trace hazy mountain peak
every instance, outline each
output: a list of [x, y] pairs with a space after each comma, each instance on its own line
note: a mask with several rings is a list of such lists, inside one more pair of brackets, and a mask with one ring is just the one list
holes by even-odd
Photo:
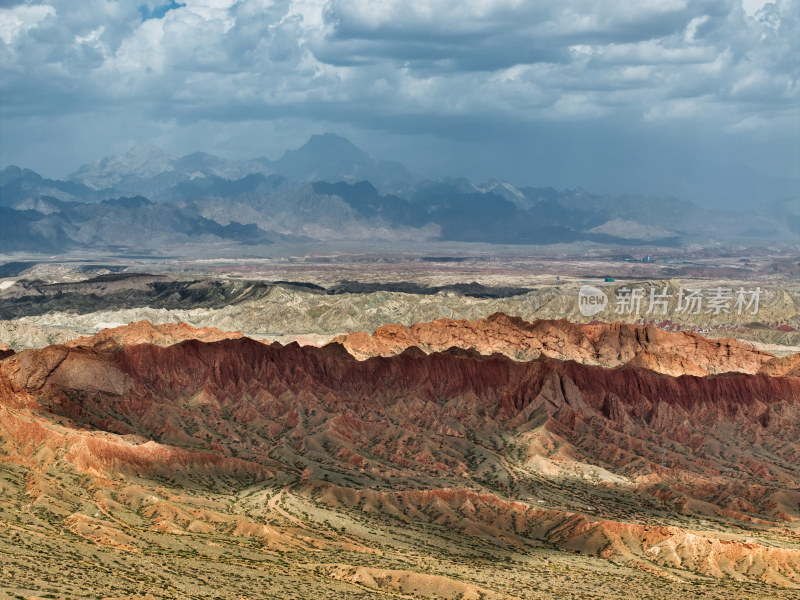
[[150, 143], [140, 143], [142, 144], [137, 144], [131, 147], [123, 156], [132, 158], [145, 157], [152, 157], [170, 159], [171, 157], [160, 147]]
[[311, 136], [301, 147], [286, 151], [280, 159], [273, 161], [267, 159], [243, 160], [227, 160], [205, 152], [195, 152], [179, 158], [173, 157], [157, 146], [150, 144], [136, 145], [123, 154], [110, 156], [82, 166], [68, 177], [70, 181], [80, 183], [95, 191], [102, 191], [104, 195], [130, 195], [143, 194], [154, 200], [172, 199], [171, 189], [182, 181], [190, 181], [211, 176], [235, 181], [253, 173], [278, 174], [296, 182], [331, 181], [343, 181], [351, 183], [368, 180], [383, 192], [392, 192], [413, 182], [414, 176], [400, 163], [375, 159], [344, 137], [330, 133]]
[[105, 166], [120, 168], [137, 169], [144, 169], [148, 171], [155, 171], [153, 174], [167, 170], [171, 170], [168, 167], [175, 159], [161, 148], [152, 144], [145, 143], [135, 145], [123, 154], [110, 156], [100, 160], [99, 164]]
[[377, 160], [346, 138], [332, 133], [312, 135], [305, 144], [298, 149], [286, 151], [279, 160], [269, 163], [274, 170], [292, 180], [299, 181], [345, 181], [351, 183], [368, 180], [384, 191], [390, 190], [397, 186], [411, 183], [414, 179], [412, 174], [401, 164], [394, 162]]
[[478, 187], [481, 191], [499, 193], [502, 195], [509, 195], [521, 199], [525, 199], [525, 194], [512, 184], [500, 179], [493, 179]]
[[174, 158], [157, 146], [150, 144], [140, 144], [133, 147], [124, 154], [106, 157], [98, 161], [81, 166], [77, 171], [67, 177], [72, 180], [79, 182], [95, 190], [105, 189], [120, 183], [126, 179], [148, 179], [165, 172], [174, 170]]
[[21, 168], [15, 165], [9, 165], [0, 172], [0, 185], [5, 185], [13, 181], [25, 178], [30, 178], [39, 181], [43, 178], [40, 175], [31, 170]]
[[311, 135], [308, 141], [299, 148], [292, 150], [287, 150], [281, 158], [275, 163], [287, 163], [295, 161], [304, 161], [315, 162], [320, 160], [353, 161], [365, 162], [374, 160], [369, 155], [347, 139], [338, 135], [330, 133]]
[[359, 148], [352, 142], [348, 139], [333, 133], [313, 134], [306, 143], [299, 149], [314, 150], [346, 150], [366, 157], [368, 154]]

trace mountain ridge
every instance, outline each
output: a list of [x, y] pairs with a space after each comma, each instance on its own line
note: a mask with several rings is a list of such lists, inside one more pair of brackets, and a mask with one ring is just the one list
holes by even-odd
[[518, 317], [510, 317], [502, 313], [495, 313], [487, 318], [475, 321], [442, 319], [426, 323], [416, 323], [410, 327], [394, 324], [381, 326], [371, 335], [361, 332], [336, 337], [331, 342], [340, 343], [356, 358], [365, 359], [375, 356], [395, 356], [411, 348], [421, 349], [427, 352], [441, 352], [454, 347], [475, 351], [483, 355], [501, 354], [518, 362], [551, 358], [614, 368], [626, 366], [648, 369], [671, 376], [691, 375], [696, 376], [733, 372], [756, 374], [760, 372], [789, 373], [798, 362], [799, 354], [776, 363], [775, 356], [733, 339], [710, 340], [692, 332], [668, 332], [654, 326], [619, 323], [573, 324], [565, 319], [528, 322]]
[[[188, 223], [176, 227], [178, 236], [191, 228], [202, 218], [222, 225], [256, 226], [267, 237], [280, 240], [282, 236], [321, 241], [345, 240], [428, 241], [529, 245], [584, 243], [600, 245], [678, 247], [696, 243], [797, 241], [800, 231], [791, 202], [775, 203], [765, 215], [749, 215], [708, 209], [673, 197], [592, 195], [582, 190], [520, 187], [495, 179], [479, 186], [463, 178], [444, 178], [438, 181], [419, 181], [399, 163], [377, 160], [346, 139], [332, 134], [312, 136], [301, 148], [286, 151], [279, 159], [225, 160], [200, 151], [177, 159], [157, 147], [143, 145], [80, 167], [67, 181], [48, 180], [29, 170], [9, 166], [0, 175], [0, 204], [9, 226], [0, 239], [0, 250], [40, 248], [47, 253], [58, 247], [98, 248], [127, 232], [113, 219], [103, 219], [101, 208], [83, 207], [121, 198], [142, 197], [160, 204], [174, 205]], [[142, 233], [138, 240], [147, 247], [158, 247], [164, 240]], [[85, 223], [75, 222], [67, 213], [84, 215]], [[83, 226], [94, 231], [74, 235]], [[133, 222], [149, 217], [138, 214]]]
[[[348, 181], [352, 182], [369, 180], [381, 187], [407, 185], [414, 180], [413, 175], [399, 163], [375, 159], [347, 139], [332, 133], [313, 135], [300, 148], [287, 150], [280, 158], [273, 160], [263, 157], [239, 160], [228, 160], [199, 150], [181, 157], [172, 156], [157, 146], [150, 144], [140, 144], [119, 155], [112, 155], [82, 166], [67, 176], [66, 181], [85, 186], [94, 191], [122, 195], [142, 192], [151, 180], [161, 180], [160, 187], [165, 188], [174, 187], [178, 182], [213, 177], [231, 181], [244, 178], [250, 175], [280, 175], [298, 182], [310, 182], [319, 180]], [[167, 190], [150, 186], [150, 196], [157, 200], [168, 200]]]

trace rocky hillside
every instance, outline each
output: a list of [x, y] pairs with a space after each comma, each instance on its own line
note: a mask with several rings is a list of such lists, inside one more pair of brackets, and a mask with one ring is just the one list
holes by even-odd
[[[153, 543], [153, 535], [211, 536], [220, 543], [251, 540], [266, 551], [317, 548], [317, 565], [344, 551], [355, 564], [321, 567], [313, 577], [402, 592], [408, 579], [436, 589], [470, 589], [526, 597], [526, 590], [492, 579], [476, 580], [464, 572], [437, 573], [446, 579], [418, 579], [419, 569], [365, 557], [382, 555], [401, 539], [412, 545], [421, 527], [429, 540], [458, 555], [479, 540], [514, 558], [548, 548], [606, 559], [628, 573], [652, 573], [664, 582], [707, 578], [744, 584], [753, 598], [770, 593], [760, 586], [800, 587], [800, 553], [795, 540], [799, 520], [800, 378], [762, 373], [673, 377], [634, 365], [637, 354], [651, 350], [648, 329], [617, 326], [571, 328], [563, 323], [526, 323], [498, 316], [471, 326], [485, 331], [487, 348], [492, 345], [491, 326], [548, 332], [543, 341], [569, 340], [574, 348], [612, 360], [633, 355], [626, 366], [614, 369], [549, 358], [525, 362], [456, 347], [428, 354], [411, 345], [395, 356], [356, 360], [338, 342], [321, 348], [269, 344], [212, 331], [197, 332], [209, 342], [192, 339], [187, 325], [161, 329], [139, 324], [73, 343], [17, 353], [0, 361], [0, 441], [6, 465], [17, 465], [3, 488], [12, 491], [27, 481], [26, 504], [77, 538], [134, 553]], [[687, 360], [712, 362], [714, 356], [734, 361], [740, 348], [689, 336], [696, 354], [683, 351]], [[447, 343], [435, 322], [411, 329], [419, 339]], [[380, 541], [366, 530], [394, 531], [395, 542]], [[225, 494], [234, 494], [238, 503], [219, 505]], [[771, 363], [775, 373], [791, 369]]]
[[[311, 336], [326, 342], [338, 335], [361, 331], [370, 333], [383, 326], [397, 324], [407, 327], [440, 319], [479, 321], [497, 313], [516, 316], [526, 321], [566, 319], [573, 323], [620, 322], [640, 325], [649, 324], [666, 331], [695, 331], [706, 337], [729, 338], [779, 344], [790, 348], [800, 345], [800, 291], [795, 284], [780, 283], [763, 290], [758, 315], [730, 313], [719, 314], [671, 312], [665, 316], [644, 314], [617, 314], [609, 305], [605, 312], [591, 316], [581, 315], [578, 303], [579, 285], [571, 284], [533, 288], [471, 284], [428, 286], [407, 283], [363, 284], [351, 281], [325, 286], [315, 284], [234, 279], [199, 279], [177, 280], [169, 276], [119, 272], [67, 283], [49, 283], [33, 277], [5, 280], [0, 291], [0, 340], [16, 349], [38, 347], [76, 337], [79, 333], [94, 333], [100, 328], [147, 319], [154, 323], [175, 323], [182, 321], [198, 326], [241, 331], [248, 335], [284, 341]], [[678, 290], [682, 286], [698, 285], [674, 280], [636, 280], [637, 287]], [[612, 300], [617, 291], [630, 284], [616, 282], [602, 286]], [[523, 337], [531, 334], [518, 330], [503, 333]], [[575, 355], [576, 361], [589, 356]], [[709, 282], [706, 287], [721, 285]], [[727, 286], [744, 285], [727, 282]]]

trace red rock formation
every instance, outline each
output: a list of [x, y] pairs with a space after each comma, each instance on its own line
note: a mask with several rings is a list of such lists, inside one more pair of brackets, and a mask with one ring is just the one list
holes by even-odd
[[488, 318], [474, 321], [442, 319], [409, 327], [394, 324], [378, 328], [373, 335], [360, 332], [338, 337], [334, 341], [343, 344], [351, 354], [361, 359], [373, 356], [393, 356], [414, 345], [428, 352], [440, 352], [454, 346], [474, 350], [482, 354], [500, 353], [513, 359], [526, 361], [546, 357], [612, 367], [628, 364], [671, 375], [703, 375], [728, 372], [754, 373], [773, 356], [734, 339], [710, 340], [691, 332], [667, 332], [650, 325], [644, 326], [620, 323], [574, 324], [564, 320], [527, 322], [519, 318], [497, 313]]
[[[62, 458], [80, 471], [110, 478], [119, 473], [206, 482], [251, 482], [278, 470], [301, 470], [308, 489], [348, 472], [349, 491], [332, 494], [360, 494], [355, 506], [369, 506], [399, 518], [430, 519], [476, 535], [526, 536], [602, 556], [641, 560], [664, 567], [692, 569], [717, 576], [746, 576], [788, 585], [800, 582], [799, 551], [727, 541], [678, 528], [626, 523], [632, 506], [650, 506], [658, 515], [692, 513], [760, 527], [793, 527], [800, 516], [800, 378], [768, 375], [793, 371], [792, 361], [770, 361], [762, 373], [672, 377], [635, 366], [634, 359], [657, 351], [651, 330], [590, 326], [576, 329], [560, 322], [530, 325], [551, 332], [537, 339], [562, 339], [594, 356], [624, 358], [628, 366], [612, 369], [547, 358], [526, 363], [458, 348], [428, 355], [412, 347], [395, 356], [356, 361], [339, 343], [320, 348], [264, 344], [244, 337], [208, 343], [192, 340], [169, 346], [98, 343], [24, 351], [0, 361], [0, 442], [5, 457], [30, 465]], [[584, 493], [576, 509], [538, 509], [535, 499], [553, 475], [553, 496], [564, 502]], [[736, 353], [690, 336], [696, 356]], [[399, 481], [413, 481], [417, 490], [402, 492], [400, 501], [388, 491]], [[466, 486], [484, 491], [459, 493]]]
[[173, 345], [188, 340], [198, 340], [208, 342], [218, 341], [224, 339], [235, 339], [243, 337], [239, 331], [227, 332], [211, 327], [196, 328], [184, 322], [160, 324], [156, 325], [147, 320], [140, 320], [129, 324], [113, 328], [104, 329], [92, 336], [82, 337], [69, 341], [65, 345], [73, 347], [80, 346], [102, 346], [148, 344], [163, 346]]
[[[530, 445], [527, 433], [550, 434], [571, 445], [571, 458], [612, 468], [628, 477], [644, 477], [671, 469], [711, 477], [723, 469], [735, 469], [730, 480], [751, 481], [739, 471], [745, 466], [767, 482], [789, 483], [796, 477], [783, 465], [800, 459], [800, 379], [737, 374], [701, 377], [671, 377], [630, 367], [612, 370], [550, 359], [525, 363], [515, 362], [499, 356], [481, 357], [459, 350], [427, 355], [410, 350], [396, 357], [354, 361], [338, 343], [322, 348], [266, 345], [245, 338], [208, 344], [194, 341], [168, 347], [140, 345], [114, 349], [52, 347], [39, 351], [25, 351], [2, 361], [2, 385], [10, 389], [3, 402], [33, 406], [44, 404], [49, 411], [103, 430], [124, 433], [144, 430], [156, 440], [207, 449], [213, 443], [253, 454], [275, 436], [289, 431], [301, 446], [312, 436], [335, 437], [355, 450], [434, 473], [456, 467], [463, 470], [463, 460], [431, 447], [427, 436], [463, 437], [507, 432]], [[765, 459], [759, 452], [766, 449], [781, 461]], [[364, 455], [358, 464], [373, 465]], [[738, 434], [729, 439], [728, 429]]]
[[782, 357], [772, 359], [763, 364], [759, 372], [774, 377], [800, 377], [800, 354], [793, 354]]

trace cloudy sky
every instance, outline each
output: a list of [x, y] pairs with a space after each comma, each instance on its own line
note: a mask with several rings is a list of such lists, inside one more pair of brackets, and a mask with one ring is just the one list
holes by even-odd
[[59, 178], [87, 161], [123, 152], [136, 143], [153, 143], [178, 156], [200, 149], [229, 158], [278, 157], [285, 149], [300, 146], [311, 134], [329, 131], [345, 135], [376, 157], [399, 160], [422, 175], [465, 175], [476, 181], [500, 176], [520, 185], [549, 185], [594, 191], [669, 194], [717, 204], [750, 204], [798, 193], [800, 166], [800, 0], [557, 0], [186, 0], [182, 2], [107, 0], [0, 0], [0, 165], [17, 164]]

